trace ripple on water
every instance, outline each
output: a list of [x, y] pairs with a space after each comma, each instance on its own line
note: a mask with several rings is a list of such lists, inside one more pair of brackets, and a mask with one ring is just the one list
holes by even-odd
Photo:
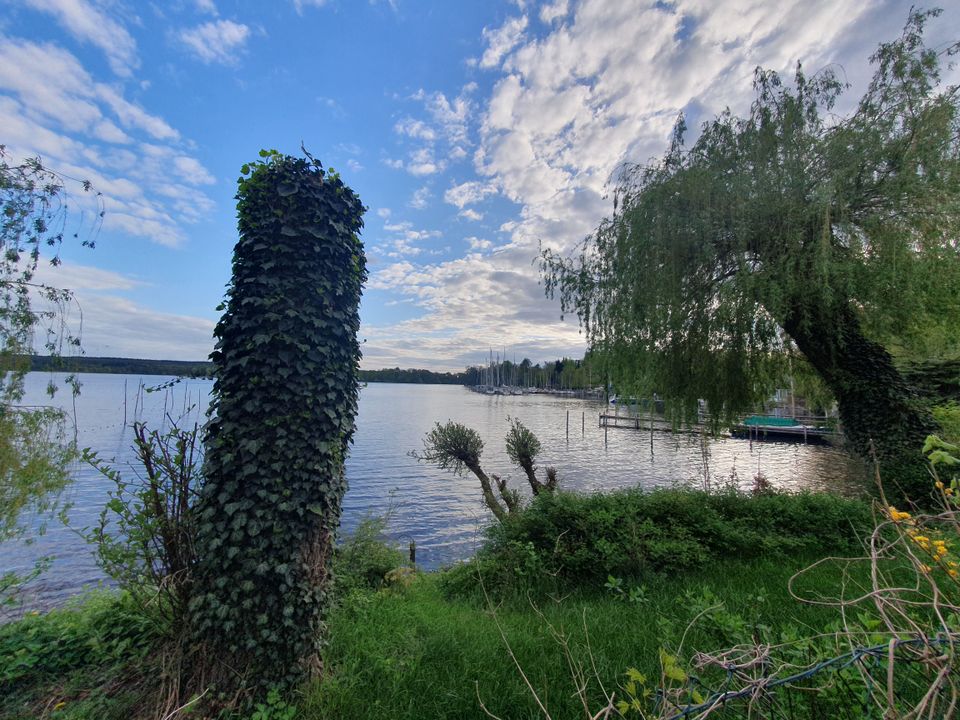
[[[476, 549], [489, 518], [482, 505], [476, 480], [419, 463], [407, 453], [422, 448], [422, 437], [438, 422], [456, 420], [476, 429], [484, 440], [483, 468], [508, 478], [512, 486], [525, 491], [525, 477], [507, 461], [502, 443], [512, 416], [522, 420], [539, 438], [544, 446], [540, 465], [558, 467], [562, 487], [585, 492], [635, 486], [649, 488], [703, 482], [705, 456], [698, 436], [654, 432], [652, 446], [649, 432], [611, 428], [606, 446], [596, 418], [603, 406], [594, 402], [543, 395], [485, 397], [458, 386], [371, 384], [361, 390], [355, 442], [345, 466], [350, 487], [344, 500], [343, 531], [350, 532], [365, 514], [390, 515], [390, 536], [403, 546], [415, 539], [418, 563], [429, 570], [470, 556]], [[168, 378], [113, 375], [82, 375], [83, 390], [75, 405], [79, 445], [95, 449], [102, 458], [113, 458], [121, 469], [133, 463], [132, 431], [123, 425], [140, 419], [154, 426], [189, 409], [188, 422], [202, 422], [213, 383], [194, 379], [156, 393], [139, 392], [142, 383], [157, 386]], [[746, 488], [759, 471], [777, 488], [856, 491], [862, 486], [864, 464], [835, 447], [783, 443], [756, 443], [721, 437], [707, 441], [706, 469], [714, 483], [733, 481]], [[74, 530], [50, 521], [46, 533], [29, 543], [0, 544], [0, 571], [28, 568], [40, 557], [52, 556], [52, 569], [32, 583], [25, 601], [34, 607], [51, 607], [102, 579], [90, 548]], [[65, 499], [71, 503], [70, 524], [75, 530], [96, 524], [110, 484], [91, 467], [78, 464]], [[29, 396], [41, 403], [48, 374], [28, 375]], [[36, 517], [29, 522], [36, 528], [40, 522]], [[567, 437], [567, 412], [571, 427]]]

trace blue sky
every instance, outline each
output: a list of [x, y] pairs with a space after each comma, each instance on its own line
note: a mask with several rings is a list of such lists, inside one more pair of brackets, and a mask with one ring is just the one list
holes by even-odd
[[[265, 147], [297, 154], [301, 143], [327, 166], [336, 168], [369, 207], [363, 233], [370, 277], [361, 307], [365, 367], [424, 367], [455, 370], [482, 359], [490, 347], [537, 361], [584, 353], [575, 318], [561, 321], [558, 303], [544, 299], [535, 261], [539, 244], [569, 251], [611, 210], [606, 193], [619, 165], [661, 154], [677, 113], [684, 110], [692, 127], [727, 106], [739, 112], [749, 106], [751, 73], [759, 65], [791, 74], [799, 59], [810, 71], [837, 65], [857, 96], [869, 79], [868, 57], [879, 42], [899, 34], [911, 3], [894, 0], [552, 0], [548, 1], [276, 0], [265, 4], [222, 0], [3, 0], [0, 4], [0, 141], [14, 157], [36, 155], [71, 177], [90, 179], [102, 194], [106, 213], [94, 250], [65, 245], [63, 267], [43, 273], [46, 281], [74, 289], [79, 304], [70, 312], [87, 354], [195, 360], [207, 357], [236, 239], [234, 197], [238, 168]], [[929, 32], [934, 45], [960, 36], [960, 12], [949, 7]], [[90, 224], [90, 200], [74, 189], [72, 222]]]

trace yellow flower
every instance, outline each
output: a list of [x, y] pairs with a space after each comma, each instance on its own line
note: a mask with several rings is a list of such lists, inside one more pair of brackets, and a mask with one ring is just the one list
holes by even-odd
[[925, 564], [920, 564], [919, 568], [922, 573], [926, 574], [930, 572], [932, 568], [929, 566]]
[[953, 569], [952, 568], [947, 570], [948, 575], [950, 575], [950, 577], [955, 578], [958, 576], [958, 571], [955, 569]]
[[935, 485], [938, 489], [942, 490], [944, 489], [944, 485], [941, 481], [937, 480], [935, 483]]
[[65, 701], [61, 701], [54, 705], [53, 709], [54, 711], [58, 711], [62, 709], [66, 706], [67, 703]]

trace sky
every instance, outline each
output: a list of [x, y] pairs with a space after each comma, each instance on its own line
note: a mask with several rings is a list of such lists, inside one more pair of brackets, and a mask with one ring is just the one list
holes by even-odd
[[[562, 318], [558, 302], [545, 298], [537, 261], [540, 246], [570, 253], [612, 210], [610, 191], [623, 164], [661, 156], [680, 111], [692, 130], [727, 107], [742, 114], [750, 107], [752, 72], [759, 66], [792, 76], [799, 61], [809, 74], [831, 67], [852, 86], [837, 112], [847, 110], [870, 81], [869, 57], [879, 42], [898, 36], [913, 0], [470, 0], [272, 0], [268, 3], [221, 0], [0, 0], [0, 142], [14, 158], [36, 156], [69, 178], [91, 180], [106, 212], [98, 229], [94, 200], [69, 180], [71, 229], [95, 233], [95, 250], [67, 240], [60, 268], [45, 268], [40, 279], [76, 293], [68, 318], [87, 355], [200, 361], [210, 353], [237, 235], [234, 197], [239, 169], [264, 147], [298, 155], [302, 144], [327, 167], [336, 169], [368, 207], [363, 232], [369, 275], [361, 306], [362, 368], [413, 367], [457, 371], [483, 361], [490, 349], [537, 362], [582, 355], [586, 347], [575, 317]], [[937, 47], [960, 37], [960, 8], [948, 6], [927, 34]]]

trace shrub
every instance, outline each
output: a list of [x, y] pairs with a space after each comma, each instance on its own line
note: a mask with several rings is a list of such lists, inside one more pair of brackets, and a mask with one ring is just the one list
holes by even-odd
[[83, 458], [113, 484], [97, 526], [83, 530], [83, 537], [96, 545], [98, 565], [124, 590], [139, 599], [160, 599], [158, 606], [166, 614], [171, 630], [180, 633], [185, 623], [195, 563], [196, 504], [200, 483], [201, 457], [197, 443], [198, 426], [183, 430], [174, 423], [167, 431], [148, 430], [144, 423], [134, 423], [134, 448], [141, 468], [134, 470], [134, 481], [86, 450]]
[[[445, 579], [445, 589], [454, 594], [474, 589], [478, 570], [489, 588], [524, 587], [551, 577], [564, 584], [585, 583], [596, 586], [609, 576], [634, 577], [650, 571], [667, 572], [689, 569], [723, 557], [751, 558], [769, 554], [838, 552], [856, 547], [857, 533], [870, 526], [871, 512], [869, 504], [825, 494], [766, 493], [755, 497], [730, 491], [715, 494], [692, 490], [657, 490], [648, 492], [633, 489], [590, 495], [559, 492], [538, 495], [525, 510], [490, 528], [487, 541], [474, 560], [454, 569]], [[538, 572], [539, 581], [529, 579]]]
[[389, 573], [404, 564], [404, 553], [387, 543], [385, 536], [387, 518], [368, 516], [361, 521], [353, 532], [345, 536], [334, 552], [333, 565], [336, 591], [338, 595], [343, 596], [356, 589], [368, 589], [377, 590], [383, 587]]

